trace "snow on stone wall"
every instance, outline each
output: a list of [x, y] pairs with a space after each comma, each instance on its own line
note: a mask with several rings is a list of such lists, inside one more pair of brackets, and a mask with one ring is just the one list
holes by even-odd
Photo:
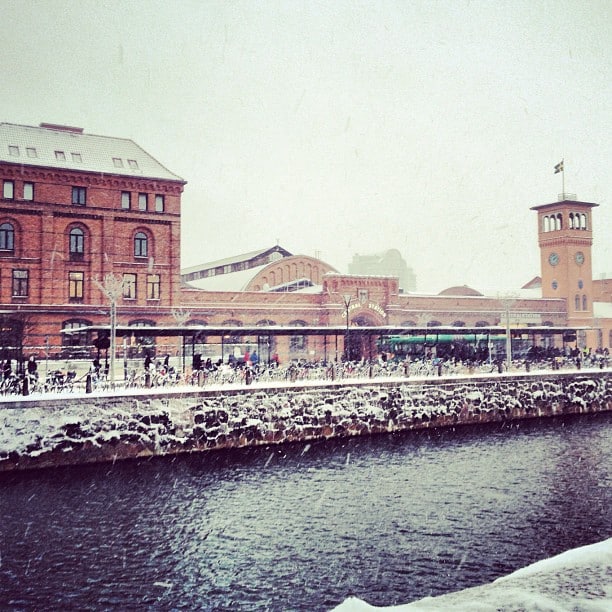
[[438, 427], [596, 411], [612, 410], [612, 379], [609, 371], [600, 373], [479, 378], [379, 381], [370, 380], [303, 386], [298, 384], [269, 387], [248, 387], [224, 389], [93, 395], [67, 395], [57, 399], [25, 398], [19, 401], [0, 401], [0, 470], [19, 469], [196, 451], [380, 433], [429, 427]]

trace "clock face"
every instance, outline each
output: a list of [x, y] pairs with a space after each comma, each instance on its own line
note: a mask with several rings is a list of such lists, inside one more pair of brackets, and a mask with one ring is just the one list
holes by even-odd
[[575, 260], [576, 264], [581, 265], [584, 263], [585, 259], [585, 257], [583, 253], [579, 251], [575, 255]]
[[553, 253], [550, 254], [548, 260], [550, 264], [550, 265], [555, 266], [559, 263], [559, 258], [558, 254], [553, 252]]

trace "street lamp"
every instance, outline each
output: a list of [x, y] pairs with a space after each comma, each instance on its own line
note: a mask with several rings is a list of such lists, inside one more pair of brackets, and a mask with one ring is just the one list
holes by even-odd
[[505, 313], [506, 341], [506, 358], [507, 370], [510, 371], [512, 364], [512, 343], [510, 325], [510, 308], [514, 303], [516, 298], [517, 297], [511, 294], [500, 296], [500, 300], [504, 308]]
[[345, 307], [346, 325], [345, 341], [344, 348], [345, 358], [345, 362], [348, 362], [349, 358], [349, 345], [348, 347], [349, 339], [349, 309], [352, 299], [352, 294], [342, 294], [342, 299]]
[[94, 282], [105, 296], [109, 299], [110, 303], [110, 364], [109, 368], [111, 389], [115, 388], [115, 362], [116, 340], [116, 316], [117, 302], [123, 294], [124, 288], [124, 282], [122, 278], [112, 273], [104, 274], [103, 283], [94, 278]]

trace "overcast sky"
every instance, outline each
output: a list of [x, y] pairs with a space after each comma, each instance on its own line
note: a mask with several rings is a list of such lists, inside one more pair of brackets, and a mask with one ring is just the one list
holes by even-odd
[[280, 243], [292, 253], [318, 256], [344, 273], [354, 253], [367, 254], [397, 248], [416, 273], [418, 291], [436, 293], [450, 285], [465, 284], [486, 292], [519, 287], [539, 273], [536, 219], [531, 206], [555, 201], [562, 190], [561, 174], [553, 175], [553, 165], [565, 159], [565, 191], [601, 206], [595, 210], [594, 276], [612, 275], [612, 6], [609, 0], [421, 1], [210, 1], [0, 0], [4, 26], [0, 39], [1, 121], [33, 125], [48, 122], [79, 126], [89, 133], [131, 138], [188, 183], [183, 196], [182, 265], [189, 266]]

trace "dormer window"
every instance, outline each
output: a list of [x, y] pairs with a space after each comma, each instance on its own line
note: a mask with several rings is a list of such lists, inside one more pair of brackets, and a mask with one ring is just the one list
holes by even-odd
[[139, 167], [137, 161], [132, 159], [128, 159], [128, 164], [131, 169], [138, 169]]
[[55, 152], [55, 156], [56, 160], [61, 161], [65, 161], [66, 159], [65, 153], [62, 151], [56, 150]]
[[9, 145], [9, 155], [11, 156], [18, 157], [20, 154], [19, 147], [14, 145]]
[[76, 163], [82, 163], [82, 157], [80, 153], [76, 153], [72, 152], [71, 155], [72, 161]]
[[37, 152], [36, 148], [32, 147], [27, 147], [26, 150], [27, 156], [31, 158], [37, 158]]
[[113, 163], [114, 167], [121, 168], [123, 167], [123, 161], [121, 158], [113, 157]]

